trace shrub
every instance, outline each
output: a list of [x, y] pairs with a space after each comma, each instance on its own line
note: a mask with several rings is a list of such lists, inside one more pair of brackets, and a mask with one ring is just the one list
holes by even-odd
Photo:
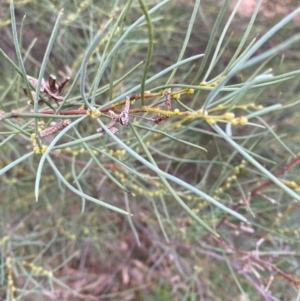
[[[154, 2], [135, 1], [103, 1], [101, 6], [89, 2], [67, 3], [63, 9], [45, 1], [3, 5], [4, 22], [1, 31], [6, 34], [8, 43], [1, 45], [2, 76], [0, 117], [2, 240], [2, 297], [11, 300], [53, 299], [71, 300], [290, 300], [296, 296], [299, 285], [297, 255], [299, 230], [298, 219], [299, 183], [297, 165], [299, 160], [297, 140], [299, 67], [294, 63], [300, 34], [293, 34], [300, 8], [296, 9], [272, 25], [258, 37], [254, 29], [263, 27], [258, 12], [261, 1], [256, 4], [249, 19], [236, 14], [241, 0], [233, 7], [228, 0], [218, 7], [199, 2], [161, 1]], [[229, 34], [233, 28], [237, 34]]]

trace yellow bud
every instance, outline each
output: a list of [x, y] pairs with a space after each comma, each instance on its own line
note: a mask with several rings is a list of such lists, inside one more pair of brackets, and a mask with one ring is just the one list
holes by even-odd
[[203, 115], [204, 116], [208, 116], [208, 112], [206, 109], [203, 113], [203, 109], [199, 109], [201, 110], [197, 110], [197, 113]]
[[41, 149], [41, 153], [44, 154], [45, 153], [47, 149], [47, 145], [43, 145]]
[[207, 123], [211, 124], [215, 124], [216, 122], [216, 120], [212, 118], [208, 118], [207, 120], [206, 118]]
[[193, 94], [194, 93], [194, 89], [191, 89], [187, 88], [186, 91], [187, 94]]
[[244, 116], [241, 116], [239, 119], [239, 123], [242, 125], [246, 125], [248, 123], [248, 119]]
[[224, 114], [224, 118], [227, 120], [232, 120], [235, 116], [235, 114], [231, 112], [228, 112]]
[[236, 118], [231, 120], [230, 119], [230, 123], [233, 125], [237, 125], [238, 124], [238, 120]]

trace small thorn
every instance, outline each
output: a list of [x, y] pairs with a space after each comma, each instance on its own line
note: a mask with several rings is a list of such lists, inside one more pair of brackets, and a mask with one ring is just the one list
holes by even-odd
[[56, 76], [52, 74], [50, 74], [48, 81], [49, 82], [49, 86], [51, 90], [51, 91], [55, 91], [56, 89]]

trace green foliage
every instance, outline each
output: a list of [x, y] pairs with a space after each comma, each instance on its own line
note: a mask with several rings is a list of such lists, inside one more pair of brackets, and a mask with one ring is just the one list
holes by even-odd
[[78, 3], [50, 1], [11, 1], [10, 5], [3, 3], [0, 28], [6, 42], [0, 42], [1, 52], [0, 111], [0, 175], [1, 227], [0, 298], [8, 300], [207, 300], [296, 300], [299, 286], [298, 239], [300, 233], [299, 214], [300, 191], [298, 142], [299, 68], [297, 60], [300, 36], [296, 32], [300, 8], [276, 16], [276, 21], [266, 19], [266, 5], [258, 1], [246, 18], [241, 7], [244, 1], [225, 1], [217, 7], [203, 1], [117, 1], [83, 1]]

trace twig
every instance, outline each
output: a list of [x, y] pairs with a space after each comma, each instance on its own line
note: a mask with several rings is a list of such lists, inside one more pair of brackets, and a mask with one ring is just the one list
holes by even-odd
[[[277, 177], [284, 173], [290, 169], [300, 161], [300, 152], [297, 156], [290, 161], [276, 171], [273, 175]], [[250, 192], [250, 196], [252, 196], [256, 194], [263, 188], [271, 184], [273, 182], [269, 179], [267, 179], [263, 181]]]
[[274, 264], [263, 260], [259, 258], [251, 253], [250, 252], [238, 249], [229, 245], [224, 241], [218, 238], [211, 236], [211, 238], [224, 248], [226, 250], [231, 250], [240, 255], [246, 256], [247, 257], [265, 267], [271, 269], [275, 271], [289, 282], [294, 284], [298, 288], [300, 284], [300, 281], [298, 280], [294, 277], [285, 273]]
[[[274, 176], [278, 177], [279, 176], [292, 168], [300, 161], [300, 152], [296, 157], [291, 160], [282, 167], [277, 170], [274, 174]], [[269, 179], [266, 179], [259, 184], [253, 189], [248, 193], [248, 200], [246, 201], [250, 202], [251, 201], [251, 197], [256, 194], [265, 187], [271, 184], [273, 182]], [[235, 211], [242, 205], [245, 203], [242, 201], [240, 201], [233, 205], [231, 209]], [[226, 215], [217, 223], [216, 228], [218, 228], [224, 223], [227, 218], [228, 215]]]

